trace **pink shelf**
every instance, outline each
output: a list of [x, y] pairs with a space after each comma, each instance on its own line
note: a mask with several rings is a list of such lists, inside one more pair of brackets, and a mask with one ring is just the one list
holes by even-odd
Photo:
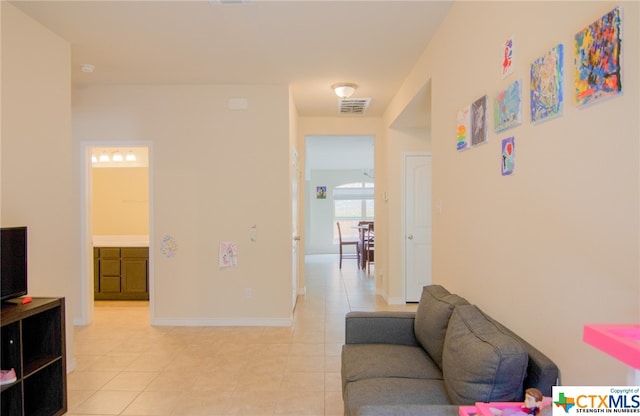
[[[511, 409], [513, 414], [518, 413], [521, 409], [523, 402], [492, 402], [490, 403], [476, 402], [475, 406], [461, 406], [459, 409], [459, 416], [493, 416], [495, 415], [492, 409], [497, 409], [501, 412], [507, 409]], [[541, 409], [551, 406], [552, 402], [552, 397], [544, 397], [542, 402]]]
[[583, 341], [612, 356], [633, 368], [640, 370], [640, 324], [631, 324], [627, 325], [584, 325]]

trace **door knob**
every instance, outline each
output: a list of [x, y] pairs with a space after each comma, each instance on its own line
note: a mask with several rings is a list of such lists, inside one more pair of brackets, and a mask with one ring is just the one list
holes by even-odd
[[410, 240], [412, 240], [414, 238], [412, 234], [409, 234], [407, 238]]
[[301, 237], [297, 235], [298, 236], [294, 236], [293, 239], [295, 241], [300, 241], [301, 239]]

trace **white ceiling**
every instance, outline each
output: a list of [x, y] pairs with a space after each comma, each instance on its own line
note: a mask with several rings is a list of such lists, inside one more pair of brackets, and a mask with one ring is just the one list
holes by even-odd
[[[230, 0], [168, 1], [99, 1], [15, 0], [10, 2], [69, 42], [72, 50], [72, 83], [78, 87], [95, 84], [247, 84], [289, 85], [300, 116], [338, 116], [337, 99], [330, 89], [331, 85], [342, 80], [360, 85], [353, 98], [373, 98], [365, 116], [380, 116], [425, 48], [451, 5], [452, 1], [379, 1], [358, 0], [350, 1], [282, 1], [250, 0], [230, 5]], [[93, 74], [80, 71], [80, 64], [95, 65]]]

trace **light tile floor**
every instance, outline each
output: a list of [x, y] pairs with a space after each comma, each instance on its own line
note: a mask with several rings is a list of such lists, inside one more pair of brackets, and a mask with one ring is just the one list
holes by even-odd
[[306, 258], [306, 296], [299, 296], [292, 327], [150, 327], [148, 302], [95, 302], [94, 323], [88, 326], [74, 328], [77, 367], [68, 377], [68, 415], [165, 415], [242, 416], [282, 415], [343, 416], [340, 374], [340, 353], [344, 338], [344, 315], [351, 310], [416, 310], [416, 304], [389, 307], [380, 296], [376, 296], [374, 279], [356, 267], [355, 261], [345, 260], [342, 271], [338, 267], [338, 257], [333, 255], [313, 255]]

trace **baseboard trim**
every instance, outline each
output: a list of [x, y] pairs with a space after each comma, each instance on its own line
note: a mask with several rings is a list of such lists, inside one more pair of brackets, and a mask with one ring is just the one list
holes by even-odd
[[73, 371], [77, 368], [77, 361], [75, 357], [76, 356], [71, 356], [68, 354], [67, 353], [66, 368], [67, 374], [72, 372]]
[[404, 298], [398, 297], [388, 297], [387, 292], [381, 289], [377, 289], [377, 294], [381, 296], [386, 301], [388, 305], [402, 305], [406, 304], [406, 302]]
[[79, 318], [74, 318], [73, 322], [74, 326], [87, 326], [88, 324], [85, 319]]
[[402, 298], [396, 297], [392, 297], [387, 299], [387, 303], [390, 305], [403, 305], [406, 303], [404, 299]]
[[151, 326], [259, 326], [278, 327], [291, 326], [293, 322], [293, 318], [275, 318], [271, 319], [257, 318], [212, 318], [208, 319], [151, 319]]

